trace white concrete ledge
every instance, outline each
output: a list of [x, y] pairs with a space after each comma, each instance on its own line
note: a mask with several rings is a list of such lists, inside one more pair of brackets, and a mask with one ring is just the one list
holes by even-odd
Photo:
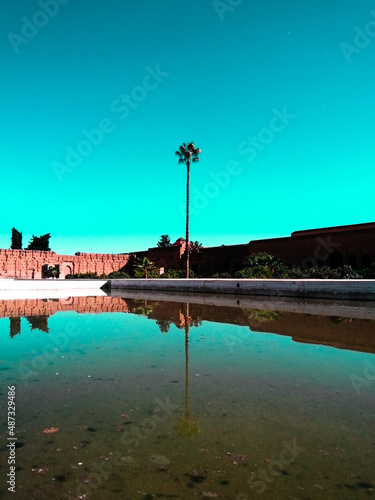
[[154, 290], [162, 292], [180, 292], [206, 294], [232, 294], [238, 296], [250, 295], [325, 299], [375, 301], [375, 280], [319, 280], [313, 279], [305, 280], [265, 279], [245, 279], [241, 280], [231, 279], [164, 279], [145, 279], [99, 280], [84, 279], [72, 280], [48, 279], [36, 280], [6, 279], [0, 280], [0, 286], [1, 298], [8, 295], [12, 292], [30, 292], [34, 291], [45, 292], [45, 297], [53, 291], [57, 291], [62, 294], [73, 295], [78, 292], [90, 294], [95, 291], [99, 292], [103, 288], [126, 290]]
[[125, 290], [155, 290], [167, 292], [210, 293], [246, 295], [281, 296], [285, 297], [348, 300], [375, 300], [375, 280], [324, 280], [312, 279], [304, 280], [270, 279], [188, 279], [125, 279], [121, 280], [109, 280], [107, 285], [110, 290], [120, 289]]
[[107, 295], [101, 288], [106, 284], [108, 280], [91, 280], [93, 279], [79, 280], [49, 279], [29, 279], [0, 279], [0, 300], [20, 299], [31, 298], [64, 298], [70, 296], [89, 296]]

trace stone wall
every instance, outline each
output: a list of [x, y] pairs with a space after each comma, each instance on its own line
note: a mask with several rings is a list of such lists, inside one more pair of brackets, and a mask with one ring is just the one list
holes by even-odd
[[358, 268], [366, 268], [375, 262], [375, 223], [368, 223], [354, 225], [293, 232], [289, 237], [276, 238], [260, 240], [254, 240], [246, 244], [204, 248], [197, 254], [192, 254], [190, 258], [190, 267], [201, 276], [209, 276], [215, 273], [233, 272], [242, 268], [245, 260], [252, 253], [266, 252], [279, 257], [288, 265], [296, 265], [305, 268], [316, 266], [327, 265], [333, 268], [348, 265]]
[[60, 278], [64, 278], [68, 274], [95, 272], [99, 275], [121, 270], [125, 266], [129, 259], [129, 254], [114, 254], [80, 253], [73, 256], [62, 255], [58, 255], [54, 252], [27, 250], [8, 250], [0, 249], [0, 278], [12, 278], [39, 279], [44, 277], [44, 273], [43, 269], [46, 264], [51, 265], [59, 265], [60, 269]]
[[[215, 273], [232, 273], [242, 268], [245, 260], [251, 253], [266, 252], [280, 257], [286, 264], [307, 267], [326, 265], [337, 267], [347, 264], [360, 268], [368, 267], [375, 262], [375, 222], [348, 226], [343, 226], [294, 232], [288, 237], [252, 241], [244, 244], [202, 248], [199, 252], [192, 252], [190, 256], [190, 268], [200, 276], [211, 276]], [[87, 273], [108, 274], [114, 271], [123, 270], [128, 262], [130, 267], [133, 259], [147, 256], [158, 268], [162, 268], [165, 272], [171, 269], [183, 269], [185, 264], [184, 254], [185, 242], [180, 238], [170, 248], [154, 248], [129, 254], [114, 254], [78, 253], [74, 256], [58, 255], [54, 252], [23, 250], [0, 250], [0, 278], [43, 278], [43, 266], [47, 264], [60, 266], [60, 278], [64, 278], [68, 274]]]

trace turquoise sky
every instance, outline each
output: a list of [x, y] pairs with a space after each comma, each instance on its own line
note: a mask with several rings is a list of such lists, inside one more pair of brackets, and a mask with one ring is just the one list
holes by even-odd
[[375, 98], [375, 7], [372, 1], [274, 0], [159, 0], [95, 0], [2, 0], [0, 22], [0, 53], [2, 68], [0, 79], [2, 167], [0, 248], [9, 248], [12, 226], [23, 232], [24, 247], [32, 236], [51, 232], [51, 248], [58, 253], [135, 251], [155, 246], [161, 234], [169, 234], [173, 241], [185, 233], [186, 168], [178, 163], [174, 153], [181, 143], [193, 141], [202, 149], [201, 162], [192, 165], [190, 235], [205, 246], [242, 243], [255, 239], [288, 235], [295, 230], [374, 221]]

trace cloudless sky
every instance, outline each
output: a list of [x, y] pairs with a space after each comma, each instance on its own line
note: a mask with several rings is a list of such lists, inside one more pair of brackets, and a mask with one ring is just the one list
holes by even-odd
[[[186, 166], [178, 164], [174, 153], [182, 143], [192, 141], [202, 149], [200, 162], [192, 164], [190, 184], [191, 198], [190, 237], [206, 246], [241, 243], [256, 239], [289, 235], [294, 230], [374, 221], [375, 96], [375, 7], [372, 1], [274, 0], [177, 0], [65, 0], [61, 5], [47, 0], [2, 0], [0, 9], [1, 197], [0, 248], [10, 248], [11, 227], [23, 232], [24, 247], [32, 236], [51, 232], [51, 248], [58, 253], [93, 252], [118, 253], [154, 247], [162, 234], [169, 234], [173, 241], [185, 233]], [[71, 150], [85, 153], [72, 161]], [[91, 132], [101, 126], [106, 133]], [[95, 144], [88, 144], [87, 134]]]

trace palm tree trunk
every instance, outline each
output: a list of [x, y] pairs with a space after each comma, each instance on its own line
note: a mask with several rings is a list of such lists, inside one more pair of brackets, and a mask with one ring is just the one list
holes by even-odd
[[186, 402], [185, 400], [186, 406], [186, 420], [189, 420], [189, 304], [186, 304], [185, 327], [185, 377], [186, 391], [185, 396]]
[[189, 277], [189, 193], [190, 171], [190, 162], [188, 159], [187, 164], [187, 198], [186, 219], [186, 279], [190, 278]]

